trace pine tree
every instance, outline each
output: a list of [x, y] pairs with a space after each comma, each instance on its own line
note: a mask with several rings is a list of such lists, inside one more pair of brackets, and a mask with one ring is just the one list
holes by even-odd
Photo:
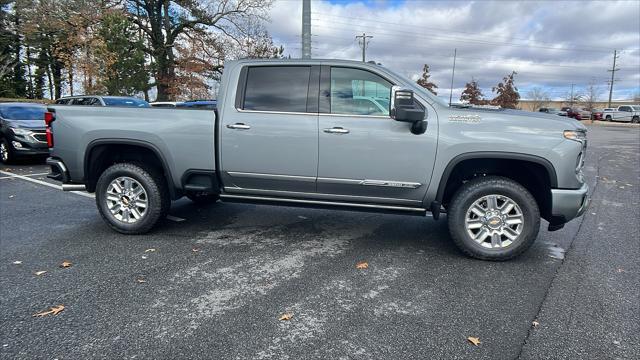
[[434, 83], [429, 80], [430, 76], [429, 71], [429, 66], [426, 64], [424, 64], [422, 77], [421, 78], [417, 80], [417, 84], [424, 88], [428, 90], [435, 95], [438, 93], [434, 90], [438, 88], [438, 86]]

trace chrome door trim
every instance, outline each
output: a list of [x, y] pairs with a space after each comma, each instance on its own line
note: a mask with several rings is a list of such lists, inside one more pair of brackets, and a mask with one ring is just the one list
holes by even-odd
[[368, 204], [345, 202], [340, 202], [316, 200], [305, 199], [285, 198], [258, 196], [224, 194], [220, 194], [221, 199], [240, 199], [264, 201], [273, 201], [304, 204], [327, 205], [335, 206], [354, 207], [377, 209], [401, 211], [426, 213], [427, 209], [416, 207], [394, 206], [390, 205]]
[[239, 177], [259, 179], [268, 180], [291, 180], [307, 182], [316, 182], [316, 177], [305, 176], [287, 175], [258, 173], [242, 172], [228, 171], [227, 174], [233, 177]]
[[266, 196], [281, 197], [289, 197], [311, 199], [316, 199], [332, 201], [353, 201], [367, 203], [377, 203], [400, 204], [412, 205], [416, 206], [422, 204], [422, 201], [405, 199], [380, 197], [375, 197], [352, 195], [317, 193], [299, 192], [279, 190], [270, 190], [235, 187], [224, 187], [224, 191], [230, 193], [254, 195], [257, 194]]
[[315, 112], [291, 112], [283, 111], [261, 110], [248, 110], [236, 108], [234, 109], [238, 112], [245, 113], [255, 113], [270, 114], [274, 114], [303, 115], [307, 115], [316, 116], [319, 114]]
[[346, 117], [367, 118], [373, 118], [386, 119], [393, 120], [387, 115], [370, 115], [354, 114], [350, 114], [330, 113], [319, 113], [317, 115], [321, 116], [325, 116]]
[[362, 180], [354, 179], [330, 178], [322, 178], [320, 177], [316, 180], [320, 183], [333, 184], [354, 185], [373, 186], [386, 187], [409, 188], [415, 189], [420, 187], [423, 184], [415, 182], [406, 182], [391, 180], [380, 180], [366, 179]]

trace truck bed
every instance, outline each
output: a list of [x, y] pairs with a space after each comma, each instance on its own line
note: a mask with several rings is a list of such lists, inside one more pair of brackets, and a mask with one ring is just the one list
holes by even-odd
[[48, 107], [50, 111], [55, 112], [55, 120], [52, 124], [52, 131], [55, 139], [52, 153], [64, 159], [72, 181], [81, 182], [84, 177], [85, 152], [95, 143], [112, 140], [122, 140], [137, 144], [143, 143], [160, 154], [170, 171], [175, 187], [181, 184], [181, 176], [189, 169], [215, 170], [215, 123], [216, 115], [214, 111], [158, 108], [131, 108], [53, 105]]

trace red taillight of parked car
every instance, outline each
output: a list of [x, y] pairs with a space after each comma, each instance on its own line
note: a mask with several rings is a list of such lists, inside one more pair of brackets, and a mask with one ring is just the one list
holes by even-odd
[[46, 126], [46, 136], [47, 144], [49, 148], [52, 148], [54, 144], [53, 139], [53, 135], [51, 129], [51, 124], [55, 119], [55, 114], [51, 112], [45, 112], [44, 114], [44, 118]]

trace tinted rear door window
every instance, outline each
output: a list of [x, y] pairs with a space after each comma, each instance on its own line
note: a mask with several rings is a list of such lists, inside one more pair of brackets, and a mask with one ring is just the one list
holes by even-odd
[[311, 68], [307, 66], [265, 66], [263, 67], [252, 67], [248, 69], [246, 86], [243, 109], [248, 110], [295, 112], [306, 112], [307, 98]]

